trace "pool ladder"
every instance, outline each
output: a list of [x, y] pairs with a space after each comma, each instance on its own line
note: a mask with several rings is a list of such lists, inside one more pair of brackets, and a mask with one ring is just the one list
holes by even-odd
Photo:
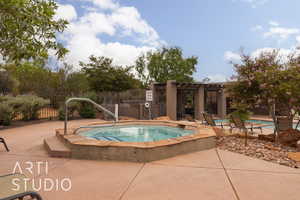
[[[88, 102], [92, 104], [97, 108], [104, 112], [113, 117], [115, 123], [116, 122], [118, 121], [118, 109], [115, 110], [115, 114], [110, 111], [102, 106], [98, 104], [92, 100], [87, 98], [69, 98], [65, 103], [65, 115], [64, 130], [64, 134], [67, 134], [67, 130], [68, 116], [68, 106], [70, 102], [75, 101], [81, 101]], [[81, 127], [73, 131], [75, 132], [79, 129], [81, 128]], [[89, 126], [92, 127], [94, 126]], [[86, 126], [85, 128], [87, 128]]]

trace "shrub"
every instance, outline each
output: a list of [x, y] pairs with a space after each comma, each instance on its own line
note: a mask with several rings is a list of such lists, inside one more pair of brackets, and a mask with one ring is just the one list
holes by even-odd
[[92, 107], [94, 106], [88, 103], [85, 102], [81, 103], [81, 105], [79, 111], [79, 115], [83, 118], [95, 118], [96, 116], [96, 112], [94, 107]]
[[17, 101], [17, 98], [12, 96], [6, 95], [8, 96], [1, 96], [0, 100], [0, 104], [2, 103], [6, 105], [3, 107], [9, 107], [9, 110], [11, 110], [11, 119], [13, 119], [17, 117], [19, 114], [20, 116], [20, 110], [19, 108], [21, 107], [22, 103], [21, 101]]
[[38, 119], [38, 111], [50, 103], [49, 100], [43, 99], [43, 98], [31, 95], [24, 95], [20, 96], [17, 96], [16, 99], [15, 106], [18, 107], [19, 110], [23, 117], [23, 120], [33, 120]]
[[[71, 102], [68, 106], [68, 119], [72, 119], [74, 116], [75, 111], [78, 110], [79, 105], [78, 104], [77, 102]], [[63, 106], [62, 105], [59, 109], [59, 120], [65, 120], [65, 107]]]
[[12, 108], [12, 106], [11, 108], [7, 102], [0, 102], [0, 125], [6, 125], [4, 126], [10, 125], [12, 120], [13, 120], [14, 114], [13, 114], [14, 112]]
[[[78, 113], [79, 111], [79, 115], [83, 118], [95, 118], [96, 116], [96, 111], [94, 107], [91, 103], [85, 102], [81, 102], [79, 108]], [[84, 94], [84, 98], [88, 98], [96, 102], [97, 102], [98, 97], [97, 96], [95, 92], [90, 92], [85, 95]]]
[[38, 118], [38, 111], [42, 108], [49, 104], [49, 101], [39, 97], [31, 95], [22, 95], [17, 97], [9, 96], [1, 96], [0, 99], [0, 124], [6, 125], [10, 125], [11, 121], [16, 117], [21, 115], [23, 120], [33, 120]]

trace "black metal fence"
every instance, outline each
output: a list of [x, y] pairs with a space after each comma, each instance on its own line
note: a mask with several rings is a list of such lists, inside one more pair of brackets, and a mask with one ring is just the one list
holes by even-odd
[[[47, 106], [39, 110], [38, 113], [37, 119], [57, 119], [59, 114], [58, 109], [51, 105], [50, 105], [48, 106]], [[24, 118], [22, 114], [21, 113], [17, 115], [13, 120], [14, 121], [24, 120], [22, 119]]]

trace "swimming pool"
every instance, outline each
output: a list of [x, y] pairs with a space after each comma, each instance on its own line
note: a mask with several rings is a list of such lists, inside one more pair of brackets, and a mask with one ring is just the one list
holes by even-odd
[[[256, 120], [252, 119], [250, 120], [246, 120], [246, 122], [258, 124], [267, 125], [269, 125], [263, 128], [267, 128], [274, 129], [274, 123], [272, 121]], [[221, 123], [221, 122], [225, 123], [230, 121], [226, 119], [222, 119], [224, 120], [215, 120], [216, 123]], [[293, 124], [294, 128], [295, 128], [297, 124], [295, 123]], [[300, 130], [300, 127], [297, 128]]]
[[79, 133], [81, 135], [90, 138], [98, 140], [110, 141], [121, 142], [150, 142], [163, 140], [180, 137], [192, 134], [195, 132], [193, 130], [189, 130], [173, 127], [166, 126], [150, 125], [123, 125], [121, 126], [113, 126], [97, 128], [91, 129], [87, 131]]

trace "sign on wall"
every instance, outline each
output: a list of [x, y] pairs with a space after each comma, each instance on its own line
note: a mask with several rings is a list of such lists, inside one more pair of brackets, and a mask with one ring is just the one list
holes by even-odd
[[153, 101], [153, 95], [152, 90], [147, 90], [146, 93], [146, 101]]

